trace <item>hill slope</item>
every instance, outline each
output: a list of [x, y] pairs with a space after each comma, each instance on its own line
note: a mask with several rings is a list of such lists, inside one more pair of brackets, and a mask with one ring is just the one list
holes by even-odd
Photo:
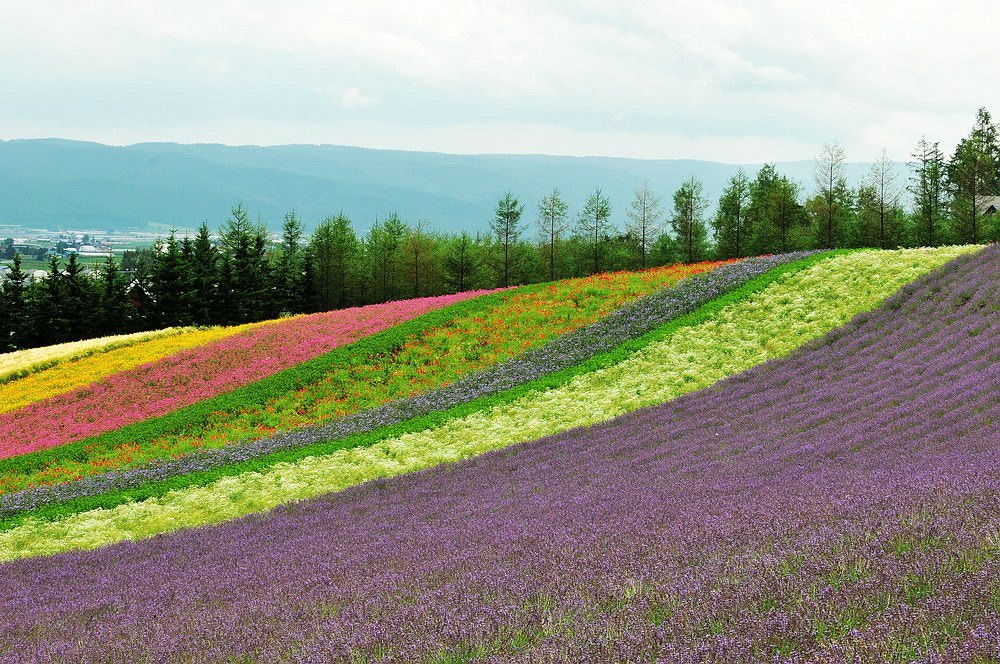
[[[408, 221], [427, 217], [436, 229], [484, 230], [492, 217], [497, 198], [509, 189], [527, 203], [527, 219], [533, 219], [536, 200], [559, 186], [574, 216], [597, 185], [611, 197], [614, 218], [620, 227], [634, 191], [645, 179], [666, 202], [682, 181], [693, 175], [704, 181], [706, 194], [713, 203], [736, 165], [690, 160], [644, 160], [590, 157], [584, 158], [531, 155], [464, 155], [376, 150], [352, 147], [292, 145], [274, 147], [160, 144], [155, 143], [118, 147], [82, 142], [49, 139], [0, 141], [0, 224], [105, 230], [148, 227], [192, 229], [206, 220], [214, 227], [224, 220], [231, 206], [241, 200], [276, 231], [284, 214], [294, 208], [311, 228], [320, 218], [344, 210], [362, 232], [377, 218], [395, 210]], [[779, 170], [808, 185], [812, 182], [813, 162], [779, 163]], [[853, 181], [868, 169], [867, 164], [851, 164], [848, 173]], [[751, 176], [757, 166], [746, 167]]]
[[879, 308], [796, 353], [699, 392], [595, 426], [426, 472], [362, 487], [231, 524], [75, 555], [10, 563], [0, 581], [0, 652], [91, 659], [228, 659], [422, 658], [453, 661], [492, 656], [508, 659], [636, 660], [781, 659], [820, 661], [911, 659], [945, 654], [952, 659], [988, 661], [998, 653], [1000, 467], [995, 386], [1000, 374], [996, 297], [1000, 250], [995, 247], [955, 261], [900, 291]]

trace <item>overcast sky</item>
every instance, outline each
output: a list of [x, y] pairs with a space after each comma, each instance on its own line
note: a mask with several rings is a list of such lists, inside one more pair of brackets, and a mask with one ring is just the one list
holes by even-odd
[[971, 127], [978, 106], [1000, 115], [1000, 39], [993, 2], [767, 2], [612, 2], [336, 1], [174, 0], [166, 2], [4, 0], [0, 5], [0, 139], [55, 136], [120, 144], [159, 140], [237, 144], [320, 143], [463, 153], [533, 153], [705, 159], [735, 163], [812, 159], [826, 141], [840, 140], [852, 161], [871, 161], [885, 146], [892, 158], [905, 160], [922, 133], [949, 150]]

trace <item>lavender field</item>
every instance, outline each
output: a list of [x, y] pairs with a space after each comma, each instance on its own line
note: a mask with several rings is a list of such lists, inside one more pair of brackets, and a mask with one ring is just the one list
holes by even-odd
[[661, 406], [450, 465], [384, 480], [228, 523], [85, 552], [13, 562], [0, 567], [0, 658], [12, 661], [477, 660], [672, 661], [996, 661], [1000, 656], [1000, 340], [998, 329], [1000, 251], [996, 246], [959, 259], [905, 287], [882, 306], [791, 355]]

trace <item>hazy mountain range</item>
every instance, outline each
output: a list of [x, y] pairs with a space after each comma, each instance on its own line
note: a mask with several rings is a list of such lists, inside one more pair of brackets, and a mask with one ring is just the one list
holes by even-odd
[[[682, 181], [693, 175], [701, 180], [712, 205], [737, 165], [691, 160], [643, 160], [618, 158], [527, 155], [466, 155], [378, 150], [327, 145], [245, 146], [237, 147], [209, 144], [146, 143], [122, 147], [56, 139], [0, 141], [0, 224], [57, 229], [145, 230], [175, 227], [184, 232], [206, 220], [214, 228], [224, 221], [231, 206], [240, 201], [276, 231], [285, 212], [295, 209], [310, 230], [322, 217], [344, 211], [362, 232], [376, 219], [396, 210], [405, 221], [427, 218], [434, 229], [486, 230], [497, 198], [509, 189], [526, 204], [525, 221], [534, 221], [537, 199], [558, 186], [574, 215], [597, 185], [610, 197], [615, 221], [621, 226], [634, 191], [646, 178], [669, 210], [672, 195]], [[808, 193], [813, 189], [813, 161], [778, 163], [778, 170], [801, 182]], [[848, 164], [849, 179], [856, 183], [869, 167], [866, 163]], [[751, 178], [759, 165], [743, 165]]]

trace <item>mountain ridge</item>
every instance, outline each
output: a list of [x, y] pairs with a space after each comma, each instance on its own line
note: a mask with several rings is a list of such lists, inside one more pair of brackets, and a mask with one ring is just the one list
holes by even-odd
[[[284, 213], [295, 209], [310, 230], [323, 217], [343, 211], [361, 232], [393, 210], [409, 222], [425, 218], [436, 231], [486, 231], [497, 198], [509, 189], [526, 204], [524, 219], [530, 233], [537, 200], [557, 186], [570, 205], [571, 218], [597, 186], [611, 198], [614, 223], [622, 228], [633, 192], [646, 179], [669, 210], [671, 196], [683, 180], [693, 175], [701, 180], [712, 208], [727, 179], [741, 166], [752, 177], [760, 164], [734, 164], [688, 159], [639, 159], [599, 156], [582, 157], [534, 154], [457, 154], [327, 145], [295, 144], [271, 146], [150, 142], [121, 146], [54, 138], [0, 140], [0, 224], [58, 229], [81, 226], [100, 230], [192, 229], [205, 220], [214, 227], [223, 222], [231, 207], [240, 200], [272, 230], [278, 230]], [[778, 162], [777, 168], [811, 190], [813, 161]], [[864, 163], [849, 163], [848, 178], [856, 183], [870, 166]]]

